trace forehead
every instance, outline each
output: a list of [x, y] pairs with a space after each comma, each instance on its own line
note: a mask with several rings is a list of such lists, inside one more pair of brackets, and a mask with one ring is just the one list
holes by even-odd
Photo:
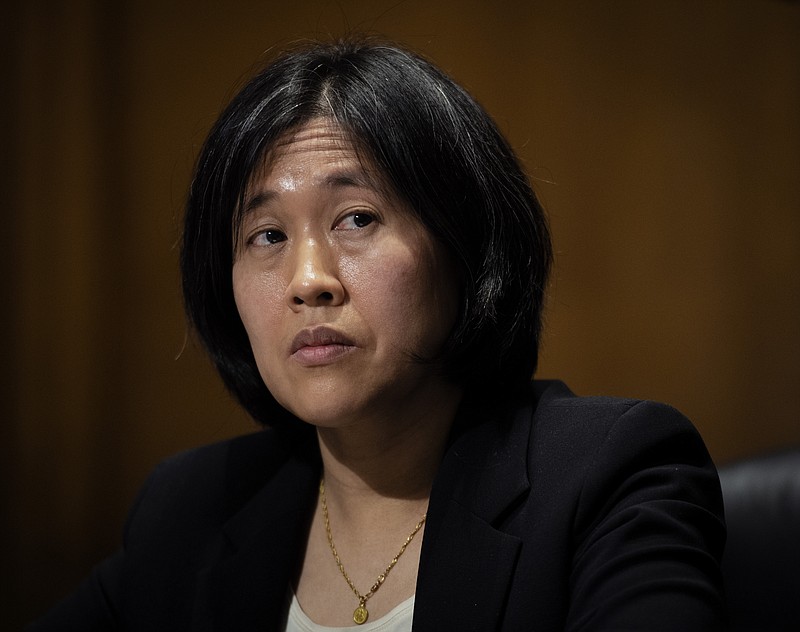
[[315, 119], [282, 135], [265, 153], [260, 163], [251, 176], [247, 189], [265, 181], [280, 186], [301, 177], [305, 179], [326, 178], [330, 172], [341, 171], [358, 178], [360, 184], [381, 190], [384, 180], [350, 134], [339, 125], [327, 119]]
[[343, 127], [328, 119], [317, 118], [286, 132], [268, 147], [247, 179], [232, 217], [234, 239], [238, 240], [244, 219], [254, 210], [286, 194], [300, 190], [310, 191], [359, 190], [373, 195], [399, 209], [408, 209], [402, 198], [396, 192], [382, 172], [375, 167], [369, 152]]

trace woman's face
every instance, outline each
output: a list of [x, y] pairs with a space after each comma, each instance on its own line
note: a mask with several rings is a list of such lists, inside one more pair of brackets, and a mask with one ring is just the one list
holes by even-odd
[[377, 173], [359, 159], [353, 146], [337, 126], [320, 118], [283, 137], [265, 157], [263, 167], [254, 174], [247, 189], [233, 274], [235, 301], [250, 340], [261, 377], [278, 402], [298, 417], [315, 425], [335, 427], [356, 423], [368, 416], [391, 417], [438, 397], [445, 384], [432, 365], [418, 360], [437, 356], [456, 319], [458, 290], [450, 261], [420, 222], [394, 196], [387, 196]]

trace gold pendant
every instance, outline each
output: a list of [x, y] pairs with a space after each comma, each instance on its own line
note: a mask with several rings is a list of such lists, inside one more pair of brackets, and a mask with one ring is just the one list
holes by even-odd
[[354, 622], [359, 625], [363, 624], [368, 620], [369, 614], [364, 604], [359, 604], [359, 606], [354, 610], [353, 617]]

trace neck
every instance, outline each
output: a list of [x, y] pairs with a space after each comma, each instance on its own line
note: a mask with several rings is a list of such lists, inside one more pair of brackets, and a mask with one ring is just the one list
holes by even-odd
[[394, 505], [408, 501], [418, 505], [421, 500], [426, 504], [462, 394], [460, 388], [448, 388], [433, 404], [429, 403], [420, 410], [406, 410], [399, 414], [337, 428], [317, 427], [327, 492], [345, 511], [349, 507], [373, 507], [382, 500]]

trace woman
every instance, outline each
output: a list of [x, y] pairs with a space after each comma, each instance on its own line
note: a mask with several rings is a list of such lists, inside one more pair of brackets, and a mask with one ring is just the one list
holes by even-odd
[[542, 307], [551, 254], [545, 217], [511, 149], [480, 105], [434, 66], [393, 44], [348, 41], [289, 50], [248, 83], [220, 117], [200, 154], [187, 205], [182, 256], [183, 286], [188, 315], [228, 387], [265, 431], [176, 456], [156, 469], [132, 510], [121, 551], [98, 567], [78, 593], [55, 609], [35, 629], [314, 630], [319, 626], [390, 630], [712, 630], [723, 620], [719, 568], [724, 532], [718, 477], [701, 440], [689, 422], [672, 408], [648, 402], [576, 397], [561, 383], [529, 382], [536, 365]]

